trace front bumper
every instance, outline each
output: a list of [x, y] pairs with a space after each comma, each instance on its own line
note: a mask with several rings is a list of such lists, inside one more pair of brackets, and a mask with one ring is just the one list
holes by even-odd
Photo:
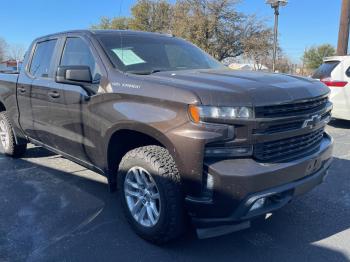
[[[332, 154], [333, 142], [331, 137], [325, 134], [321, 144], [319, 150], [311, 155], [295, 160], [283, 163], [276, 163], [270, 164], [264, 163], [260, 163], [252, 159], [232, 159], [205, 163], [207, 171], [214, 179], [214, 185], [211, 198], [197, 198], [187, 197], [186, 200], [187, 209], [191, 217], [193, 222], [197, 228], [208, 228], [239, 225], [254, 218], [273, 211], [282, 207], [291, 201], [293, 197], [309, 191], [322, 182], [326, 175], [332, 159]], [[267, 198], [263, 207], [253, 210], [250, 209], [259, 198]], [[238, 230], [245, 227], [238, 226]]]

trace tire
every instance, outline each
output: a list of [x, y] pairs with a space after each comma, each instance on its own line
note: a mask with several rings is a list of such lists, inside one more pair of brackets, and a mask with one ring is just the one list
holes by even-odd
[[10, 121], [5, 111], [1, 112], [0, 113], [0, 142], [4, 151], [5, 154], [16, 158], [19, 157], [23, 156], [25, 153], [27, 148], [27, 144], [19, 144], [21, 145], [16, 144], [16, 140], [14, 135], [12, 126]]
[[[121, 203], [125, 214], [129, 223], [137, 234], [148, 241], [157, 244], [162, 244], [178, 238], [183, 232], [185, 227], [183, 198], [179, 173], [175, 163], [172, 157], [166, 149], [158, 146], [145, 146], [129, 151], [123, 158], [119, 166], [118, 177], [118, 184]], [[138, 221], [132, 213], [129, 204], [135, 202], [139, 201], [141, 196], [147, 197], [142, 189], [136, 189], [129, 184], [132, 178], [135, 177], [135, 172], [142, 175], [145, 179], [147, 185], [151, 184], [150, 191], [153, 191], [154, 201], [150, 196], [150, 203], [145, 202], [141, 209], [139, 217], [142, 221]], [[157, 212], [153, 211], [151, 216], [148, 215], [148, 205], [152, 205], [153, 200], [153, 205], [158, 211], [159, 217], [152, 221], [151, 217], [156, 217]], [[133, 195], [129, 195], [131, 189], [139, 192], [137, 197]], [[147, 210], [141, 215], [143, 208]]]

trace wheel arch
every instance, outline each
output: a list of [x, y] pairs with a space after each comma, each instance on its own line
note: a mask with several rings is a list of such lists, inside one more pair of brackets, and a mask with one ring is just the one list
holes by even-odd
[[123, 156], [129, 151], [138, 147], [150, 145], [157, 145], [166, 148], [170, 153], [173, 157], [176, 163], [178, 158], [175, 148], [171, 141], [162, 133], [154, 128], [147, 126], [134, 125], [132, 128], [130, 126], [126, 127], [126, 126], [118, 128], [113, 130], [108, 137], [106, 149], [107, 161], [108, 177], [111, 182], [115, 182], [116, 176], [120, 162]]
[[6, 111], [6, 108], [3, 102], [0, 100], [0, 112]]

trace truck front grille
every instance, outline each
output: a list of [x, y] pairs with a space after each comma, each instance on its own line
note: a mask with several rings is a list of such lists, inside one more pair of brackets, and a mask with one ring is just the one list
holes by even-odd
[[259, 143], [254, 146], [254, 158], [258, 160], [266, 162], [266, 161], [273, 162], [289, 159], [301, 157], [305, 155], [311, 154], [313, 151], [317, 150], [322, 140], [324, 132], [323, 128], [320, 129], [307, 134], [297, 136], [271, 142]]
[[255, 114], [257, 118], [269, 118], [280, 117], [295, 116], [299, 115], [308, 114], [321, 110], [326, 107], [328, 101], [328, 97], [323, 97], [319, 98], [306, 101], [289, 103], [285, 104], [267, 106], [255, 107]]
[[[274, 123], [261, 127], [263, 128], [258, 128], [253, 130], [253, 134], [271, 134], [288, 131], [295, 130], [302, 128], [303, 124], [306, 119], [306, 118], [301, 119], [303, 120], [296, 120], [285, 122], [280, 123], [280, 121], [277, 122], [279, 123]], [[321, 120], [319, 121], [326, 121], [326, 119], [330, 119], [331, 115], [332, 114], [328, 111], [325, 112], [321, 114]]]

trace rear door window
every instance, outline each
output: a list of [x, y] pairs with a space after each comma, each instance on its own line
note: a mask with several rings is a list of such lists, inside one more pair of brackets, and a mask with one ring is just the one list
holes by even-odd
[[50, 71], [52, 68], [52, 63], [54, 55], [55, 47], [56, 47], [57, 39], [53, 39], [55, 40], [51, 40], [37, 43], [34, 54], [32, 59], [31, 64], [29, 71], [32, 76], [36, 77], [40, 77], [49, 78], [50, 76]]
[[326, 61], [328, 62], [324, 62], [315, 72], [312, 77], [312, 78], [317, 79], [322, 79], [330, 77], [333, 70], [337, 67], [340, 62], [341, 61]]

